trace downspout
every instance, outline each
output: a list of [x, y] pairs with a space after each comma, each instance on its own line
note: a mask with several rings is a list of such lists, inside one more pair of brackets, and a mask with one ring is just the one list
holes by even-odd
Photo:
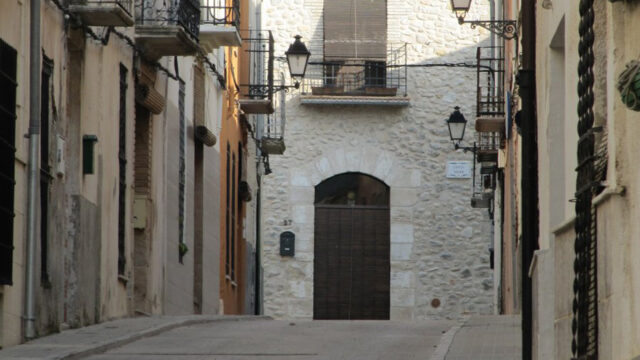
[[34, 297], [35, 279], [35, 261], [36, 257], [37, 205], [38, 165], [39, 138], [40, 128], [40, 106], [41, 58], [41, 40], [40, 36], [41, 26], [40, 0], [31, 0], [30, 7], [30, 109], [30, 118], [28, 135], [29, 141], [28, 182], [27, 225], [27, 247], [24, 321], [24, 337], [26, 341], [35, 338], [35, 301]]
[[528, 274], [534, 253], [538, 246], [539, 219], [538, 198], [538, 157], [535, 72], [536, 51], [535, 47], [536, 41], [535, 12], [536, 0], [522, 0], [522, 68], [518, 73], [519, 94], [522, 101], [521, 118], [522, 140], [522, 235], [521, 249], [522, 307], [522, 360], [532, 360], [533, 320], [533, 308], [532, 281]]

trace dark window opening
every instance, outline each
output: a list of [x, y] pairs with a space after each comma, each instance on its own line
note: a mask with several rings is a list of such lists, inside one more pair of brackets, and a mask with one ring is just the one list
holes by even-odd
[[119, 111], [119, 153], [118, 157], [119, 161], [119, 192], [118, 215], [118, 275], [125, 275], [126, 256], [125, 251], [126, 225], [126, 189], [127, 185], [126, 168], [127, 161], [126, 150], [126, 111], [127, 104], [126, 102], [128, 85], [127, 80], [128, 69], [122, 64], [120, 64], [120, 78]]
[[2, 229], [2, 236], [0, 236], [0, 285], [12, 285], [14, 208], [15, 164], [15, 147], [16, 115], [15, 111], [16, 103], [16, 89], [17, 51], [0, 39], [0, 229]]
[[231, 190], [231, 248], [231, 280], [234, 281], [236, 280], [236, 263], [235, 259], [236, 255], [236, 241], [237, 219], [237, 213], [236, 178], [236, 155], [232, 153], [231, 185], [232, 189]]
[[[186, 134], [185, 103], [185, 85], [181, 81], [179, 88], [179, 97], [178, 101], [179, 111], [179, 159], [179, 217], [178, 219], [179, 235], [178, 239], [180, 244], [185, 244], [185, 239], [184, 233], [185, 225], [185, 193], [186, 175], [185, 171], [186, 163], [185, 158], [186, 146], [185, 142]], [[182, 263], [184, 254], [185, 253], [179, 252], [179, 262]]]
[[41, 283], [46, 286], [50, 284], [48, 264], [49, 236], [49, 213], [50, 191], [50, 184], [53, 178], [51, 174], [50, 157], [50, 99], [52, 86], [53, 64], [52, 60], [44, 56], [43, 59], [41, 85], [41, 112], [40, 127], [41, 131], [40, 138], [40, 235], [41, 279]]
[[225, 216], [226, 216], [225, 227], [225, 275], [230, 277], [231, 273], [230, 263], [231, 265], [230, 256], [230, 252], [231, 242], [230, 238], [231, 234], [231, 210], [230, 197], [231, 199], [230, 189], [231, 179], [230, 181], [231, 165], [231, 149], [229, 144], [227, 144], [226, 159], [226, 197]]
[[386, 76], [387, 78], [386, 69], [386, 63], [381, 61], [366, 61], [365, 64], [364, 77], [365, 75], [365, 86], [372, 87], [386, 87]]
[[389, 187], [378, 179], [361, 173], [345, 173], [330, 178], [322, 182], [316, 187], [315, 198], [315, 204], [332, 205], [374, 206], [388, 206], [390, 197]]

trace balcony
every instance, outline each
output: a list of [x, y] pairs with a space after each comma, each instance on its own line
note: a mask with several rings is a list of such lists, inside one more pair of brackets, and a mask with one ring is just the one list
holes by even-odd
[[476, 132], [505, 132], [505, 109], [504, 86], [504, 47], [479, 47], [477, 50], [477, 109]]
[[233, 0], [232, 5], [228, 6], [228, 0], [204, 0], [204, 4], [201, 8], [200, 43], [208, 53], [214, 49], [224, 46], [236, 47], [240, 46], [242, 42], [238, 28], [240, 24], [240, 9], [239, 0]]
[[407, 106], [411, 103], [407, 93], [407, 48], [404, 44], [397, 47], [389, 46], [386, 59], [371, 60], [367, 59], [354, 59], [342, 61], [320, 62], [310, 62], [301, 87], [302, 98], [300, 103], [311, 105], [357, 105], [390, 106]]
[[184, 56], [193, 55], [197, 53], [200, 21], [200, 9], [199, 0], [141, 0], [136, 6], [136, 43], [143, 48], [149, 58], [159, 58], [163, 56]]
[[69, 5], [69, 11], [79, 17], [84, 24], [91, 26], [130, 26], [134, 25], [133, 10], [133, 0], [70, 0]]
[[275, 63], [274, 50], [274, 39], [271, 31], [265, 31], [249, 30], [242, 33], [242, 39], [246, 44], [243, 50], [249, 55], [251, 67], [250, 72], [249, 84], [241, 84], [240, 86], [242, 97], [239, 101], [241, 111], [246, 114], [274, 114], [273, 100], [274, 94], [274, 67]]
[[[260, 146], [263, 153], [271, 155], [282, 155], [286, 148], [284, 140], [284, 135], [286, 119], [286, 94], [283, 90], [275, 94], [276, 102], [273, 114], [267, 115], [262, 126]], [[280, 84], [285, 84], [285, 76], [282, 72]]]

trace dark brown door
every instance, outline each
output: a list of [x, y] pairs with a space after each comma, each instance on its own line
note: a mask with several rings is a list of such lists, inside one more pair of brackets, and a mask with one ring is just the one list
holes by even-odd
[[390, 243], [389, 224], [390, 220], [389, 207], [383, 206], [328, 205], [317, 204], [315, 209], [314, 282], [314, 319], [372, 319], [389, 320], [390, 304]]

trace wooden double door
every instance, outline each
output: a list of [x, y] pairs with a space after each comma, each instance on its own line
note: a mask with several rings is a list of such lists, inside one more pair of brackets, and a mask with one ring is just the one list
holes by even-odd
[[316, 204], [315, 210], [314, 271], [314, 319], [379, 320], [388, 320], [390, 311], [390, 214], [388, 206], [326, 205]]

